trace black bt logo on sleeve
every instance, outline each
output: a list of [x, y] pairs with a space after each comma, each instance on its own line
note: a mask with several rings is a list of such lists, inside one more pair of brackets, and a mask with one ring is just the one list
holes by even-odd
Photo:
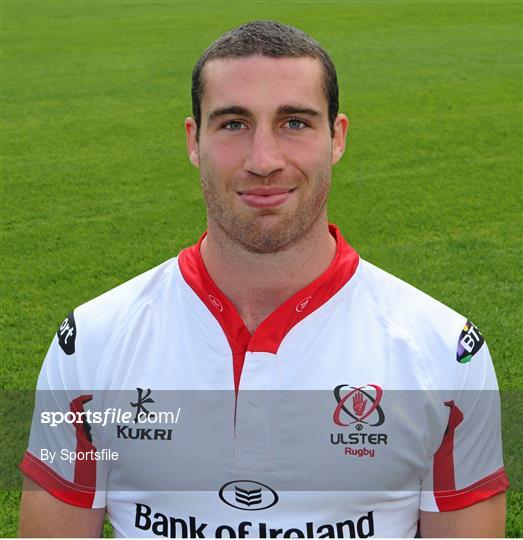
[[64, 320], [57, 331], [57, 335], [59, 344], [63, 351], [68, 355], [74, 354], [75, 350], [76, 327], [75, 322], [74, 316], [74, 312], [71, 312]]

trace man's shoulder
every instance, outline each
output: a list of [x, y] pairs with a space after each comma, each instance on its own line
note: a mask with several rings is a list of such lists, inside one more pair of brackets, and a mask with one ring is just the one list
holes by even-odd
[[[405, 340], [427, 361], [431, 371], [450, 371], [464, 361], [467, 351], [463, 350], [462, 342], [464, 338], [467, 345], [467, 332], [472, 332], [470, 342], [473, 353], [484, 343], [479, 331], [467, 318], [446, 305], [399, 278], [363, 260], [361, 286], [362, 293], [378, 315], [383, 320], [392, 339]], [[471, 343], [476, 334], [478, 338], [477, 343]]]
[[438, 325], [445, 324], [462, 326], [465, 319], [462, 315], [440, 301], [429, 295], [416, 287], [367, 261], [362, 260], [362, 274], [365, 291], [370, 300], [383, 315], [398, 322], [403, 321], [416, 324], [418, 320], [429, 321]]
[[77, 309], [89, 309], [94, 310], [111, 305], [126, 305], [134, 303], [138, 301], [142, 298], [153, 296], [165, 285], [167, 281], [171, 280], [178, 267], [177, 261], [178, 257], [174, 257], [142, 273], [137, 275], [79, 306]]
[[106, 341], [125, 320], [137, 311], [160, 301], [168, 295], [168, 289], [172, 287], [177, 288], [179, 275], [177, 256], [125, 282], [79, 306], [74, 310], [73, 315], [79, 338], [88, 338], [92, 345], [94, 339], [99, 342]]

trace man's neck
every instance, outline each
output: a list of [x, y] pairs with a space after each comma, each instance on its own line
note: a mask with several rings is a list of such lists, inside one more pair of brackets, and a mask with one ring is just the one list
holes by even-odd
[[259, 254], [250, 252], [232, 240], [220, 229], [209, 224], [208, 232], [201, 246], [201, 253], [204, 264], [211, 277], [219, 288], [232, 302], [251, 334], [263, 320], [286, 300], [317, 278], [327, 269], [334, 257], [336, 250], [336, 243], [329, 231], [326, 215], [320, 217], [307, 233], [296, 242], [284, 250], [275, 253]]

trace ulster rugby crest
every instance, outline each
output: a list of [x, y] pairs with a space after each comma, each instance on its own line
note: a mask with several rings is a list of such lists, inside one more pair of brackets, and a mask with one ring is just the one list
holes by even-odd
[[365, 427], [374, 428], [384, 425], [385, 415], [381, 406], [383, 391], [380, 386], [373, 384], [357, 387], [342, 384], [333, 389], [334, 396], [337, 403], [332, 418], [334, 423], [341, 428], [350, 428], [354, 426], [356, 433], [352, 432], [348, 429], [337, 433], [331, 433], [331, 444], [335, 445], [340, 444], [345, 446], [345, 455], [351, 455], [361, 457], [375, 457], [374, 445], [387, 444], [387, 434], [374, 432], [368, 433], [360, 433]]
[[374, 427], [384, 424], [385, 417], [380, 404], [383, 392], [380, 386], [372, 384], [362, 387], [351, 387], [347, 385], [339, 385], [334, 390], [334, 394], [337, 404], [333, 417], [333, 421], [339, 426], [347, 427], [356, 423], [369, 425]]

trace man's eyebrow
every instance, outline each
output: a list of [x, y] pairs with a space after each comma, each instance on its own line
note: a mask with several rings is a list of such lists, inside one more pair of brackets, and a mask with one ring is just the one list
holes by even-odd
[[317, 110], [307, 107], [298, 106], [290, 105], [281, 105], [277, 110], [277, 115], [299, 114], [303, 114], [311, 116], [317, 117], [321, 116], [321, 112]]
[[252, 116], [249, 110], [243, 107], [239, 106], [230, 106], [216, 109], [210, 113], [208, 118], [209, 122], [219, 117], [229, 115]]
[[[252, 113], [247, 108], [240, 106], [230, 106], [216, 109], [210, 113], [208, 118], [209, 122], [217, 118], [228, 115], [235, 115], [247, 117], [251, 117]], [[277, 110], [277, 114], [278, 116], [293, 114], [303, 114], [315, 117], [320, 117], [322, 112], [308, 107], [296, 105], [281, 105]]]

